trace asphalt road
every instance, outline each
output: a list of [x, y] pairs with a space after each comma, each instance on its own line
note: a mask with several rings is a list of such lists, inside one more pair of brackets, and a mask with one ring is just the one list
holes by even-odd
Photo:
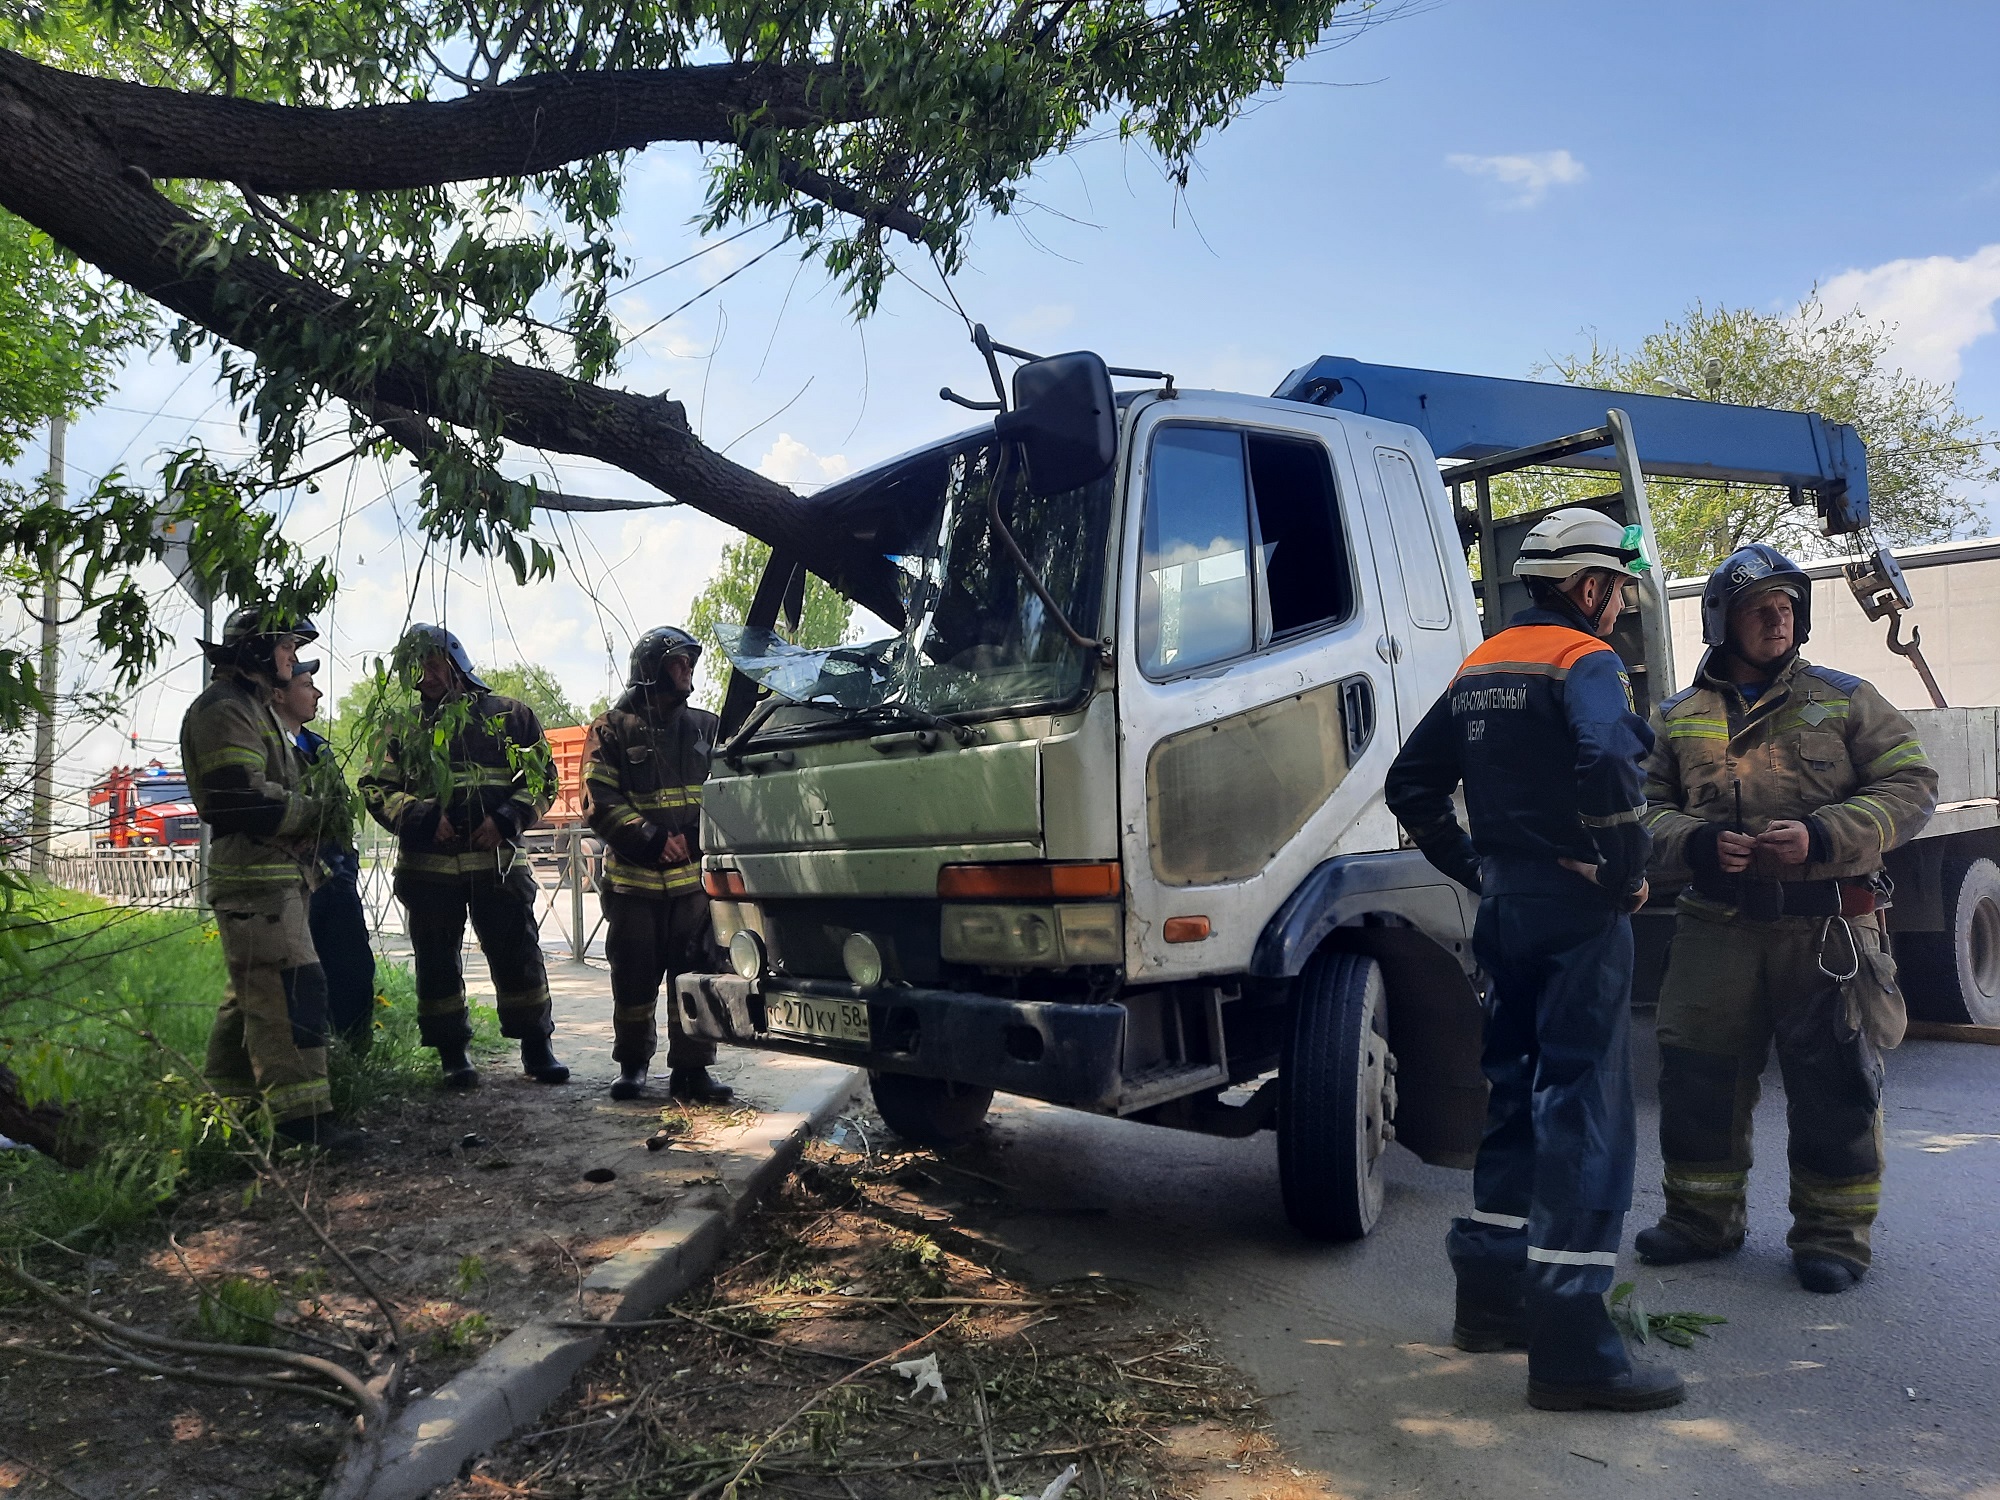
[[[967, 1161], [1012, 1188], [981, 1216], [987, 1232], [1033, 1273], [1054, 1278], [1094, 1272], [1141, 1283], [1198, 1314], [1268, 1394], [1283, 1444], [1338, 1496], [1600, 1496], [1905, 1495], [2000, 1500], [2000, 1047], [1912, 1041], [1890, 1057], [1887, 1127], [1889, 1163], [1875, 1270], [1862, 1288], [1836, 1298], [1805, 1294], [1793, 1279], [1784, 1242], [1783, 1096], [1772, 1064], [1756, 1126], [1765, 1164], [1753, 1174], [1750, 1242], [1732, 1259], [1663, 1271], [1635, 1266], [1628, 1240], [1659, 1208], [1655, 1100], [1642, 1094], [1640, 1188], [1621, 1270], [1652, 1309], [1715, 1312], [1730, 1320], [1691, 1352], [1663, 1351], [1691, 1384], [1683, 1407], [1647, 1415], [1537, 1413], [1524, 1405], [1525, 1355], [1464, 1355], [1449, 1347], [1451, 1284], [1443, 1243], [1449, 1217], [1470, 1205], [1469, 1174], [1427, 1167], [1395, 1149], [1383, 1223], [1361, 1244], [1328, 1248], [1303, 1241], [1284, 1223], [1272, 1136], [1222, 1142], [1002, 1100], [986, 1143]], [[1653, 1076], [1649, 1022], [1643, 1032], [1640, 1077]]]

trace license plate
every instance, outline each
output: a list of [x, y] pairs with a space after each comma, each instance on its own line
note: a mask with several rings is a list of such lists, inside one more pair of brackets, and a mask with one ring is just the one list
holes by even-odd
[[868, 1046], [872, 1040], [867, 1006], [865, 1002], [766, 993], [767, 1027], [770, 1031], [818, 1039]]

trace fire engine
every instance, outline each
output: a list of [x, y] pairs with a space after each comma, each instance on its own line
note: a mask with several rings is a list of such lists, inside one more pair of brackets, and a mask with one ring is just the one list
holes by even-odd
[[113, 767], [93, 784], [89, 792], [91, 843], [100, 847], [191, 846], [199, 842], [199, 819], [182, 771], [154, 760], [144, 767]]

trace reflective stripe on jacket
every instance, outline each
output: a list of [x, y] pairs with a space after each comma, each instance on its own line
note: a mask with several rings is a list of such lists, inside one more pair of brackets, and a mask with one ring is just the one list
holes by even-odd
[[[583, 761], [584, 813], [590, 827], [607, 845], [603, 881], [611, 891], [666, 897], [699, 888], [699, 835], [702, 785], [707, 776], [719, 726], [717, 715], [683, 704], [655, 709], [643, 691], [634, 689], [591, 724]], [[677, 864], [663, 864], [661, 850], [667, 836], [678, 833], [686, 839], [689, 858]]]
[[269, 688], [256, 678], [234, 672], [220, 672], [185, 713], [181, 730], [182, 760], [193, 802], [212, 832], [206, 888], [210, 905], [227, 905], [233, 900], [264, 896], [316, 880], [315, 836], [320, 814], [319, 805], [300, 790], [301, 766], [292, 743], [269, 704]]
[[1662, 702], [1654, 716], [1656, 741], [1646, 766], [1647, 825], [1654, 838], [1652, 869], [1663, 885], [1690, 880], [1689, 841], [1705, 824], [1735, 822], [1740, 786], [1742, 831], [1755, 835], [1777, 819], [1805, 819], [1814, 830], [1812, 856], [1801, 866], [1756, 866], [1759, 878], [1792, 881], [1868, 876], [1880, 867], [1884, 853], [1915, 837], [1935, 809], [1938, 779], [1909, 721], [1866, 680], [1794, 657], [1752, 706], [1737, 687], [1710, 670], [1712, 653], [1704, 656], [1694, 685]]
[[[395, 874], [448, 881], [477, 873], [502, 874], [516, 856], [522, 833], [539, 821], [552, 803], [557, 785], [554, 761], [538, 717], [526, 704], [502, 695], [480, 691], [473, 699], [468, 728], [449, 745], [449, 793], [441, 799], [421, 769], [407, 764], [401, 744], [393, 738], [357, 783], [365, 805], [373, 818], [399, 838]], [[471, 850], [465, 841], [487, 815], [493, 818], [503, 837], [501, 848], [485, 851]], [[441, 846], [435, 836], [440, 818], [449, 816], [455, 837]], [[439, 707], [425, 706], [422, 722], [434, 723]], [[510, 747], [522, 768], [510, 763]]]
[[[1648, 839], [1642, 823], [1641, 761], [1652, 744], [1652, 732], [1633, 710], [1629, 684], [1617, 654], [1606, 642], [1578, 628], [1579, 618], [1565, 611], [1532, 607], [1472, 653], [1446, 691], [1410, 735], [1387, 775], [1386, 801], [1420, 850], [1443, 872], [1477, 890], [1480, 858], [1521, 857], [1551, 863], [1566, 857], [1597, 866], [1599, 883], [1611, 893], [1634, 893], [1645, 873]], [[1462, 781], [1471, 831], [1461, 828], [1449, 798]]]

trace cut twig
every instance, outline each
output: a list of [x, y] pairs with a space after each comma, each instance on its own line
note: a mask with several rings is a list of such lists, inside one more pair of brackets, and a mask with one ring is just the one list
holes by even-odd
[[732, 1329], [675, 1309], [668, 1308], [669, 1317], [615, 1322], [586, 1319], [548, 1320], [548, 1327], [614, 1332], [675, 1326], [680, 1322], [690, 1323], [713, 1333], [771, 1349], [782, 1354], [801, 1355], [858, 1363], [866, 1363], [866, 1357], [789, 1345]]
[[711, 1481], [692, 1491], [687, 1500], [697, 1500], [719, 1489], [726, 1500], [735, 1500], [740, 1483], [757, 1465], [771, 1445], [810, 1411], [834, 1392], [876, 1369], [903, 1357], [930, 1340], [958, 1317], [958, 1312], [952, 1315], [912, 1341], [859, 1367], [817, 1392], [761, 1440], [726, 1481]]
[[[134, 1345], [167, 1353], [270, 1365], [330, 1381], [350, 1398], [357, 1409], [372, 1421], [382, 1414], [382, 1401], [357, 1374], [332, 1361], [291, 1351], [246, 1346], [217, 1344], [171, 1338], [120, 1324], [73, 1302], [20, 1267], [0, 1259], [0, 1273], [83, 1327], [105, 1334], [118, 1345]], [[240, 1383], [249, 1377], [216, 1377], [218, 1383]], [[184, 1376], [188, 1373], [164, 1367], [146, 1373], [169, 1373]], [[138, 1358], [122, 1351], [126, 1358]], [[12, 1344], [19, 1349], [31, 1346]]]
[[352, 1413], [361, 1408], [344, 1393], [302, 1381], [290, 1381], [272, 1377], [227, 1374], [161, 1364], [112, 1344], [109, 1340], [99, 1340], [105, 1352], [93, 1356], [47, 1349], [19, 1340], [0, 1342], [0, 1348], [53, 1362], [79, 1366], [101, 1371], [109, 1367], [193, 1383], [303, 1396], [330, 1404]]

